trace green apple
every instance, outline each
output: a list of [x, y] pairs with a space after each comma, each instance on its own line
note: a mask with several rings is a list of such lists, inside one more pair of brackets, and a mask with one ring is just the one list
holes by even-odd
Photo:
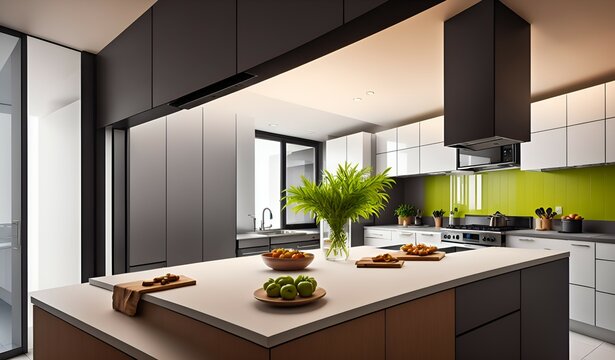
[[315, 289], [314, 288], [313, 284], [309, 281], [300, 281], [297, 286], [297, 290], [300, 296], [303, 297], [311, 297]]
[[269, 285], [276, 282], [275, 281], [275, 280], [271, 278], [269, 278], [263, 285], [263, 289], [266, 290], [268, 286]]
[[315, 278], [311, 277], [309, 277], [308, 280], [311, 284], [312, 282], [313, 287], [313, 291], [315, 291], [317, 287], [317, 282]]
[[274, 281], [278, 284], [283, 287], [284, 285], [289, 284], [294, 284], [294, 279], [290, 276], [280, 276]]
[[294, 282], [294, 285], [297, 286], [300, 282], [308, 280], [308, 277], [304, 275], [300, 275], [298, 276], [297, 276]]
[[294, 284], [287, 284], [283, 286], [282, 286], [280, 290], [280, 294], [283, 299], [288, 300], [293, 300], [296, 298], [297, 294], [297, 289]]
[[272, 283], [267, 286], [266, 291], [268, 297], [280, 297], [281, 290], [281, 286], [279, 284], [275, 283]]

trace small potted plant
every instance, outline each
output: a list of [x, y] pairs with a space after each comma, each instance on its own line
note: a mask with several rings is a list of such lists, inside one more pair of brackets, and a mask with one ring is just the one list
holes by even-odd
[[434, 221], [435, 223], [435, 227], [438, 228], [442, 227], [443, 215], [444, 217], [445, 211], [441, 209], [439, 210], [434, 210], [432, 214], [433, 214]]
[[459, 225], [460, 219], [454, 216], [459, 212], [459, 211], [457, 207], [454, 208], [454, 209], [450, 211], [449, 218], [449, 225]]
[[394, 213], [398, 218], [398, 224], [403, 225], [414, 224], [414, 217], [417, 213], [417, 209], [413, 206], [408, 204], [401, 204], [395, 209]]

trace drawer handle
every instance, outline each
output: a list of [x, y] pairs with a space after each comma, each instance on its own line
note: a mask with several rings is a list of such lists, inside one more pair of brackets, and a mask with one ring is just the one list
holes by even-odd
[[249, 256], [254, 255], [267, 253], [269, 251], [257, 251], [253, 252], [246, 252], [242, 253], [242, 256]]
[[544, 248], [544, 250], [553, 250], [549, 248], [548, 248]]
[[582, 244], [577, 244], [571, 243], [572, 246], [583, 247], [590, 248], [590, 245]]
[[414, 233], [412, 232], [402, 232], [399, 234], [404, 235], [414, 235]]
[[532, 242], [535, 240], [531, 239], [520, 238], [519, 240], [522, 241], [528, 242]]
[[421, 235], [423, 236], [427, 236], [432, 237], [435, 235], [433, 234], [422, 233]]

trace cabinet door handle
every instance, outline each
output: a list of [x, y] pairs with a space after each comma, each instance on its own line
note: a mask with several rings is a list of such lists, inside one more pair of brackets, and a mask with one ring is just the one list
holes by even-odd
[[528, 242], [532, 242], [535, 240], [533, 239], [529, 239], [521, 238], [518, 240]]
[[240, 255], [244, 256], [247, 256], [261, 254], [267, 253], [269, 251], [256, 251], [252, 252], [245, 252]]
[[553, 249], [547, 248], [543, 248], [546, 250], [551, 250]]
[[426, 236], [433, 237], [434, 235], [435, 234], [427, 233], [421, 233], [422, 236]]
[[414, 233], [412, 232], [400, 232], [401, 235], [414, 235]]
[[577, 244], [571, 243], [572, 246], [583, 247], [590, 248], [590, 245], [584, 244]]

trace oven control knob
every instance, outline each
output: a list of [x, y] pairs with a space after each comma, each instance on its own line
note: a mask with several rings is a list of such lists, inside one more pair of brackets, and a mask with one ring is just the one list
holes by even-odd
[[455, 238], [458, 239], [459, 239], [459, 235], [456, 235]]

